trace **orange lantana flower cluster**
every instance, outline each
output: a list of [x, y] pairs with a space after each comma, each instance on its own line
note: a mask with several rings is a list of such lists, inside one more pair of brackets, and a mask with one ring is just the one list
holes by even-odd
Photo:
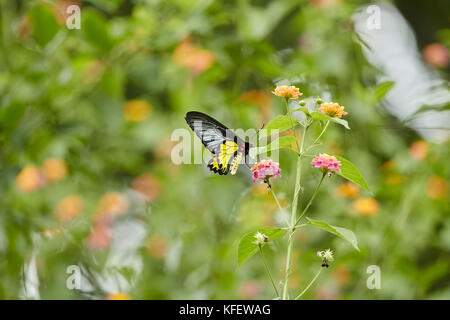
[[281, 86], [277, 86], [273, 92], [272, 93], [277, 96], [289, 99], [299, 99], [297, 98], [303, 94], [304, 93], [301, 93], [297, 87], [293, 86], [288, 86], [285, 85]]
[[321, 106], [317, 109], [321, 112], [329, 116], [339, 118], [343, 118], [341, 117], [348, 114], [348, 113], [344, 111], [344, 107], [339, 105], [340, 104], [332, 102], [322, 103]]

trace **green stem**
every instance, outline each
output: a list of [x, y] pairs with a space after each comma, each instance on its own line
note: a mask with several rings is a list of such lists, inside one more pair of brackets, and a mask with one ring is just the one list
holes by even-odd
[[321, 267], [315, 276], [307, 286], [295, 299], [295, 300], [299, 300], [302, 295], [308, 290], [318, 277], [320, 274], [323, 268], [324, 267]]
[[322, 183], [325, 176], [326, 176], [326, 172], [325, 174], [324, 172], [319, 182], [316, 187], [312, 196], [306, 207], [304, 209], [301, 214], [296, 221], [295, 226], [299, 223], [300, 219], [302, 218], [309, 208], [317, 193]]
[[288, 285], [289, 281], [291, 260], [293, 245], [293, 235], [295, 231], [296, 211], [297, 211], [298, 199], [301, 188], [301, 165], [302, 155], [305, 139], [307, 128], [305, 124], [304, 131], [302, 137], [302, 141], [300, 149], [300, 154], [297, 161], [297, 172], [295, 185], [294, 194], [292, 205], [291, 219], [289, 227], [289, 233], [287, 255], [286, 259], [285, 272], [285, 280], [284, 282], [282, 299], [284, 300], [288, 299]]
[[324, 127], [322, 131], [319, 135], [314, 141], [313, 144], [314, 144], [319, 140], [326, 130], [330, 122], [331, 121], [327, 121], [325, 126]]
[[303, 223], [305, 224], [297, 225], [296, 225], [294, 229], [296, 230], [302, 227], [304, 227], [308, 225], [307, 223]]
[[[289, 105], [289, 100], [290, 99], [286, 98], [286, 105], [287, 113], [290, 119], [292, 134], [294, 138], [296, 138], [295, 131], [294, 124], [292, 120], [292, 114]], [[299, 144], [297, 140], [297, 139], [294, 141], [296, 141], [297, 151], [298, 149], [301, 153]]]
[[273, 192], [273, 187], [270, 188], [270, 189], [273, 196], [279, 209], [283, 214], [283, 216], [285, 219], [286, 224], [289, 225], [289, 222], [288, 222], [284, 213], [285, 212], [283, 208], [282, 208], [276, 195], [274, 191]]
[[316, 145], [317, 142], [322, 136], [326, 130], [330, 122], [331, 121], [327, 121], [325, 126], [324, 127], [322, 131], [319, 135], [314, 141], [311, 145], [306, 151], [307, 151]]
[[270, 270], [264, 256], [261, 245], [259, 245], [260, 253], [266, 269], [266, 271], [269, 277], [273, 287], [278, 298], [280, 296], [276, 286], [270, 272]]

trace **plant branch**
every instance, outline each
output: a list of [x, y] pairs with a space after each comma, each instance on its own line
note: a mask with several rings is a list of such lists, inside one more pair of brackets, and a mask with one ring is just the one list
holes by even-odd
[[[292, 113], [289, 106], [289, 100], [290, 99], [286, 98], [286, 105], [287, 113], [290, 119], [292, 134], [294, 138], [296, 138], [295, 131], [294, 122], [293, 124], [292, 117]], [[296, 141], [297, 151], [298, 149], [301, 153], [300, 148], [297, 138], [295, 141]]]
[[304, 209], [301, 214], [296, 221], [295, 226], [299, 223], [300, 219], [302, 218], [309, 208], [317, 193], [322, 183], [325, 176], [326, 176], [326, 172], [325, 174], [324, 172], [319, 182], [316, 187], [312, 196], [306, 207]]
[[331, 121], [327, 121], [322, 131], [319, 135], [314, 141], [308, 148], [306, 151], [307, 151], [316, 146], [316, 144], [325, 132], [330, 122]]
[[300, 149], [300, 154], [297, 161], [297, 170], [293, 201], [292, 206], [291, 219], [289, 227], [289, 233], [287, 255], [286, 259], [285, 272], [285, 280], [284, 282], [282, 299], [284, 300], [288, 299], [288, 285], [290, 273], [290, 268], [291, 260], [293, 245], [293, 235], [295, 231], [296, 211], [297, 211], [298, 199], [301, 188], [301, 165], [302, 155], [305, 139], [306, 134], [308, 126], [304, 125], [304, 131], [302, 137], [302, 141]]
[[324, 267], [321, 267], [315, 276], [307, 286], [295, 299], [295, 300], [299, 300], [302, 295], [308, 290], [318, 277], [320, 274], [323, 268]]
[[270, 189], [273, 196], [276, 202], [279, 209], [283, 214], [283, 218], [284, 218], [287, 225], [289, 225], [289, 221], [288, 223], [285, 213], [284, 215], [285, 211], [280, 204], [278, 199], [274, 191], [273, 192], [273, 187], [270, 188]]
[[280, 296], [276, 286], [270, 272], [270, 270], [264, 256], [261, 245], [259, 245], [259, 247], [260, 253], [266, 269], [266, 271], [269, 277], [273, 287], [278, 298]]

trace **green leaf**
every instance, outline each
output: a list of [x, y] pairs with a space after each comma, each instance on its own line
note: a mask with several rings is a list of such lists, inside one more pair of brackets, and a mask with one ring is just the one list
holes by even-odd
[[83, 13], [82, 22], [82, 32], [87, 41], [98, 48], [104, 50], [108, 50], [112, 47], [113, 43], [110, 36], [107, 26], [107, 22], [106, 18], [102, 15], [92, 10], [87, 10]]
[[260, 232], [268, 237], [268, 242], [281, 237], [285, 234], [286, 230], [268, 227], [263, 227], [255, 231], [248, 233], [242, 237], [239, 243], [238, 248], [238, 265], [241, 266], [244, 261], [245, 261], [255, 254], [258, 250], [258, 246], [255, 242], [255, 233]]
[[384, 98], [384, 97], [387, 93], [392, 87], [395, 83], [392, 81], [389, 81], [381, 83], [375, 87], [374, 92], [375, 97], [377, 101], [379, 101]]
[[265, 8], [248, 5], [245, 1], [240, 6], [240, 11], [242, 14], [241, 19], [238, 20], [239, 30], [245, 38], [253, 40], [260, 40], [266, 37], [277, 25], [289, 11], [293, 4], [286, 2], [271, 2]]
[[273, 141], [269, 144], [263, 147], [258, 148], [257, 150], [257, 154], [267, 153], [267, 152], [278, 149], [285, 148], [291, 149], [292, 144], [296, 142], [296, 138], [292, 136], [284, 136]]
[[278, 133], [280, 133], [287, 130], [292, 128], [292, 124], [294, 127], [300, 123], [294, 118], [286, 115], [280, 115], [270, 121], [265, 128], [265, 130], [261, 130], [260, 137], [260, 138], [268, 136], [271, 136], [270, 131], [274, 130], [278, 130]]
[[360, 172], [353, 163], [352, 163], [348, 160], [344, 158], [339, 156], [335, 156], [341, 163], [340, 170], [341, 168], [341, 172], [335, 172], [339, 175], [346, 179], [355, 183], [359, 185], [365, 189], [369, 192], [371, 192], [366, 182], [362, 176]]
[[358, 251], [361, 251], [358, 247], [357, 240], [355, 235], [351, 230], [344, 228], [330, 225], [325, 222], [308, 218], [307, 218], [309, 226], [310, 225], [312, 225], [322, 229], [339, 237], [347, 241]]
[[347, 129], [350, 129], [346, 120], [339, 118], [331, 117], [327, 115], [320, 112], [315, 111], [310, 113], [313, 120], [328, 121], [330, 121], [339, 124], [343, 126]]
[[292, 110], [292, 112], [301, 111], [306, 114], [308, 115], [310, 114], [309, 109], [305, 106]]
[[39, 45], [43, 47], [47, 44], [52, 40], [59, 30], [59, 26], [51, 11], [48, 6], [42, 5], [37, 5], [31, 9], [29, 13], [31, 18], [33, 29], [33, 35], [36, 41]]

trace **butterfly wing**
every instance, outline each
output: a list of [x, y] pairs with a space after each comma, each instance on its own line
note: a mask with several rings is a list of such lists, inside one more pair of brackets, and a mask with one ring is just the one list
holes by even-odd
[[240, 163], [244, 153], [247, 155], [250, 144], [246, 143], [220, 122], [203, 113], [195, 111], [192, 111], [187, 113], [185, 118], [188, 124], [200, 139], [205, 146], [214, 156], [208, 163], [208, 168], [215, 173], [219, 173], [221, 175], [225, 175], [229, 173], [231, 168], [231, 174], [235, 174]]
[[238, 137], [230, 130], [220, 122], [205, 114], [200, 112], [193, 111], [187, 113], [185, 118], [187, 123], [195, 133], [200, 139], [205, 146], [210, 152], [215, 154], [220, 149], [220, 145], [225, 141], [236, 141], [237, 143], [244, 142]]

